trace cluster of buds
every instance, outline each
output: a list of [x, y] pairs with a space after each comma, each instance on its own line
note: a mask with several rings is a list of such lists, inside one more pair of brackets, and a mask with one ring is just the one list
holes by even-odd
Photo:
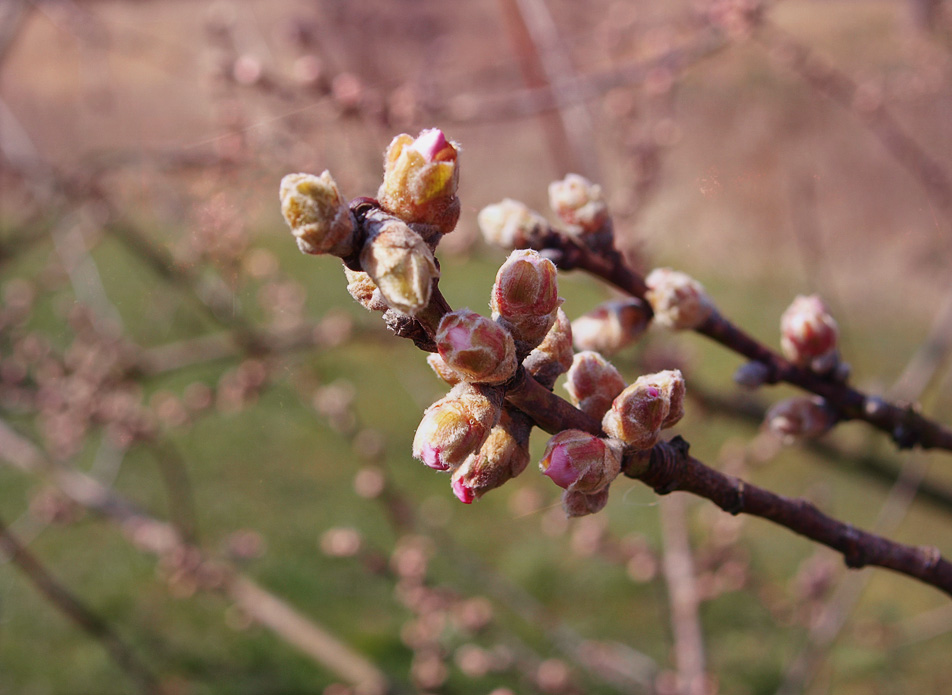
[[817, 295], [811, 296], [797, 296], [781, 317], [781, 348], [785, 357], [795, 364], [823, 374], [832, 373], [839, 366], [838, 341], [838, 326], [823, 301]]

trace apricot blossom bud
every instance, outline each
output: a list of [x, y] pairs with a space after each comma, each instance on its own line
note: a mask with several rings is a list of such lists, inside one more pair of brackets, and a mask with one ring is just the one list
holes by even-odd
[[584, 516], [596, 513], [605, 507], [608, 501], [609, 487], [606, 487], [596, 492], [591, 494], [569, 490], [565, 490], [562, 495], [561, 503], [567, 517], [571, 518]]
[[683, 401], [685, 390], [683, 378], [679, 370], [669, 370], [640, 377], [615, 398], [610, 409], [604, 415], [602, 425], [605, 432], [611, 436], [621, 440], [630, 448], [636, 450], [647, 450], [659, 442], [661, 430], [674, 424], [683, 416]]
[[457, 194], [459, 171], [457, 162], [459, 146], [447, 140], [440, 129], [426, 129], [416, 138], [403, 133], [392, 140], [385, 155], [385, 169], [383, 182], [378, 192], [378, 199], [384, 208], [409, 223], [420, 223], [437, 226], [443, 234], [453, 231], [459, 216], [460, 204]]
[[356, 301], [369, 310], [382, 312], [387, 310], [388, 306], [379, 289], [369, 275], [365, 272], [352, 270], [344, 266], [344, 271], [348, 282], [347, 291]]
[[477, 453], [469, 456], [461, 466], [454, 471], [451, 485], [454, 493], [460, 501], [468, 504], [477, 499], [490, 490], [498, 487], [510, 479], [519, 475], [526, 467], [530, 458], [528, 446], [531, 423], [521, 414], [511, 414], [504, 408], [499, 422], [491, 431], [488, 437]]
[[433, 253], [420, 236], [399, 219], [379, 210], [372, 210], [365, 216], [365, 224], [369, 237], [360, 255], [360, 265], [378, 287], [384, 299], [391, 308], [411, 315], [427, 305], [430, 299], [433, 280], [440, 276]]
[[575, 355], [572, 365], [568, 372], [565, 387], [569, 394], [573, 404], [587, 414], [600, 420], [611, 406], [613, 401], [627, 386], [619, 371], [599, 353], [592, 351], [583, 351]]
[[467, 381], [480, 383], [499, 384], [511, 378], [515, 373], [517, 367], [514, 342], [509, 332], [495, 322], [468, 309], [461, 309], [446, 314], [442, 317], [435, 338], [439, 354], [450, 369], [459, 374]]
[[515, 250], [498, 270], [492, 293], [490, 305], [495, 319], [513, 335], [519, 353], [525, 355], [542, 341], [556, 319], [556, 311], [561, 302], [558, 296], [557, 271], [554, 264], [534, 250]]
[[609, 222], [607, 206], [603, 199], [601, 187], [580, 175], [570, 173], [563, 180], [552, 182], [548, 188], [549, 203], [552, 209], [565, 224], [569, 233], [576, 236], [602, 231]]
[[484, 207], [477, 216], [477, 222], [485, 240], [489, 243], [508, 249], [513, 249], [530, 244], [532, 240], [538, 238], [550, 227], [545, 218], [522, 203], [512, 199], [506, 198], [500, 202]]
[[565, 430], [552, 437], [547, 444], [540, 466], [543, 473], [564, 489], [589, 494], [597, 492], [608, 486], [620, 472], [623, 450], [622, 443], [611, 439], [604, 439], [580, 430]]
[[572, 343], [572, 325], [560, 307], [556, 312], [556, 319], [543, 340], [523, 361], [523, 365], [535, 379], [550, 389], [558, 376], [566, 372], [572, 365], [574, 354]]
[[715, 310], [713, 303], [701, 284], [686, 274], [667, 268], [660, 268], [652, 271], [645, 280], [648, 289], [646, 296], [653, 309], [657, 323], [668, 328], [681, 329], [691, 329], [696, 328], [709, 318]]
[[837, 347], [838, 335], [838, 325], [819, 296], [797, 296], [781, 317], [781, 346], [783, 354], [792, 362], [822, 373], [832, 370], [838, 361]]
[[355, 224], [348, 206], [330, 173], [325, 170], [319, 177], [305, 173], [289, 174], [283, 177], [279, 191], [282, 213], [296, 239], [301, 252], [311, 254], [331, 254], [343, 257], [353, 253]]
[[625, 298], [606, 302], [573, 321], [572, 326], [575, 347], [579, 350], [589, 350], [609, 354], [613, 353], [638, 340], [648, 326], [649, 312], [645, 303], [636, 298]]
[[468, 456], [479, 449], [499, 420], [501, 409], [501, 399], [494, 390], [460, 382], [446, 396], [427, 408], [414, 437], [413, 456], [428, 466], [437, 470], [455, 469], [463, 463]]
[[765, 417], [765, 427], [785, 443], [790, 443], [797, 439], [817, 438], [830, 430], [837, 421], [836, 413], [819, 397], [793, 397], [774, 404], [768, 411]]
[[438, 377], [448, 384], [453, 386], [464, 380], [461, 375], [453, 370], [438, 353], [430, 353], [427, 357], [427, 363]]

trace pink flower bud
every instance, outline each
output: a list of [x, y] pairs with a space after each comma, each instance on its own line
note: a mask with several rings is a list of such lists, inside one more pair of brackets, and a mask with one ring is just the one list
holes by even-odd
[[648, 311], [645, 303], [636, 298], [611, 300], [600, 305], [593, 310], [575, 320], [572, 324], [575, 347], [579, 350], [589, 350], [607, 354], [611, 354], [636, 341], [644, 332], [648, 324]]
[[513, 335], [520, 354], [526, 354], [543, 340], [556, 318], [556, 311], [561, 301], [558, 296], [557, 271], [554, 264], [534, 250], [518, 250], [512, 252], [497, 274], [490, 303], [494, 318]]
[[413, 456], [432, 468], [439, 470], [454, 469], [463, 463], [466, 457], [478, 450], [499, 420], [501, 409], [501, 399], [495, 390], [462, 383], [455, 386], [446, 396], [427, 408], [416, 432], [413, 444]]
[[440, 276], [433, 253], [420, 236], [399, 219], [379, 210], [372, 210], [365, 216], [365, 225], [369, 237], [360, 255], [360, 265], [377, 286], [388, 305], [392, 308], [411, 315], [429, 304], [433, 280]]
[[302, 252], [312, 254], [331, 254], [343, 257], [353, 252], [355, 225], [349, 209], [329, 171], [324, 171], [320, 177], [303, 173], [286, 175], [280, 183], [280, 197], [282, 213]]
[[814, 438], [821, 436], [830, 430], [837, 421], [836, 413], [819, 397], [794, 397], [776, 403], [768, 411], [765, 417], [765, 427], [785, 443], [790, 443], [797, 439]]
[[828, 372], [834, 368], [838, 360], [837, 348], [838, 334], [838, 327], [822, 300], [817, 296], [798, 296], [781, 316], [781, 347], [784, 354], [790, 361], [798, 365], [810, 368], [818, 372]]
[[438, 129], [429, 129], [421, 132], [416, 139], [407, 134], [401, 134], [392, 141], [386, 153], [384, 180], [378, 192], [378, 199], [384, 208], [407, 222], [434, 225], [444, 234], [453, 230], [459, 217], [460, 203], [456, 194], [459, 175], [457, 160], [459, 147], [446, 139], [442, 131]]
[[368, 274], [362, 271], [355, 271], [344, 266], [344, 271], [348, 282], [347, 290], [350, 295], [363, 306], [369, 310], [382, 312], [387, 310], [388, 306], [379, 289]]
[[564, 312], [559, 308], [556, 313], [556, 320], [541, 343], [523, 360], [523, 365], [536, 380], [551, 389], [558, 376], [566, 372], [572, 365], [574, 354], [572, 344], [572, 326]]
[[646, 278], [646, 283], [649, 289], [646, 296], [655, 313], [655, 320], [659, 325], [676, 329], [690, 329], [697, 328], [714, 313], [714, 305], [701, 284], [685, 274], [668, 268], [660, 268], [652, 271]]
[[669, 370], [655, 374], [642, 376], [615, 398], [610, 409], [604, 416], [602, 423], [604, 431], [611, 436], [621, 440], [631, 449], [647, 450], [659, 442], [661, 430], [674, 424], [683, 416], [683, 401], [685, 390], [683, 378], [679, 370]]
[[550, 207], [566, 225], [570, 234], [575, 235], [591, 234], [603, 230], [609, 222], [608, 209], [603, 199], [601, 187], [577, 174], [568, 174], [563, 180], [552, 182], [548, 189]]
[[603, 439], [579, 430], [564, 430], [550, 439], [540, 464], [541, 471], [557, 484], [565, 489], [589, 494], [594, 493], [608, 486], [620, 472], [623, 449], [620, 442], [609, 439]]
[[462, 375], [454, 371], [449, 366], [438, 353], [430, 353], [427, 357], [427, 362], [436, 375], [449, 385], [453, 386], [463, 381]]
[[565, 490], [562, 495], [562, 505], [567, 517], [571, 518], [584, 516], [596, 513], [605, 507], [608, 501], [609, 487], [606, 487], [596, 492], [590, 494], [576, 491]]
[[565, 387], [569, 394], [573, 404], [587, 414], [600, 420], [611, 406], [613, 401], [625, 388], [626, 384], [618, 370], [601, 355], [592, 351], [584, 351], [575, 355], [572, 365], [568, 372]]
[[478, 215], [477, 221], [484, 238], [488, 243], [510, 249], [526, 246], [546, 232], [550, 228], [547, 219], [520, 202], [507, 198], [500, 202], [483, 208]]
[[530, 421], [520, 413], [510, 414], [507, 410], [503, 410], [500, 420], [476, 454], [469, 456], [466, 460], [453, 474], [452, 488], [456, 496], [462, 501], [467, 504], [481, 497], [487, 492], [500, 486], [510, 479], [519, 475], [526, 467], [530, 458], [528, 446], [531, 427]]
[[510, 379], [515, 373], [517, 367], [514, 342], [511, 335], [497, 323], [468, 309], [462, 309], [445, 314], [441, 320], [435, 338], [439, 354], [450, 368], [471, 382], [497, 384]]

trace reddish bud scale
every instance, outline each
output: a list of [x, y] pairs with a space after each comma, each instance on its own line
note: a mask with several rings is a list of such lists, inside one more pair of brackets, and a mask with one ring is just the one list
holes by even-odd
[[556, 318], [556, 310], [561, 302], [558, 296], [557, 271], [553, 263], [533, 250], [518, 250], [513, 252], [498, 271], [490, 302], [494, 318], [512, 334], [521, 353], [526, 354], [543, 340]]
[[836, 424], [836, 415], [820, 397], [794, 397], [779, 402], [770, 408], [764, 418], [767, 429], [786, 443], [799, 439], [817, 438], [827, 432]]
[[603, 415], [602, 426], [606, 433], [624, 442], [632, 450], [647, 450], [659, 442], [661, 429], [674, 425], [683, 415], [683, 402], [685, 391], [683, 379], [679, 371], [671, 370], [640, 377], [615, 398], [610, 409]]
[[579, 430], [564, 430], [550, 439], [540, 464], [541, 471], [557, 484], [565, 489], [590, 494], [607, 487], [621, 470], [622, 447], [620, 443], [609, 439], [603, 439]]
[[565, 386], [574, 405], [589, 415], [601, 420], [616, 397], [624, 390], [626, 385], [624, 379], [615, 367], [597, 352], [583, 351], [575, 355], [572, 366], [568, 372]]
[[501, 401], [496, 391], [469, 384], [461, 383], [453, 388], [447, 396], [430, 406], [425, 412], [414, 438], [412, 454], [426, 465], [437, 470], [447, 470], [454, 469], [463, 463], [467, 456], [479, 449], [500, 417]]
[[507, 410], [503, 410], [500, 420], [476, 454], [470, 456], [453, 474], [452, 487], [454, 493], [460, 501], [468, 504], [477, 499], [490, 490], [500, 486], [510, 479], [519, 475], [526, 467], [530, 458], [528, 446], [531, 423], [521, 414], [510, 414]]
[[463, 381], [463, 376], [453, 370], [449, 366], [438, 353], [430, 353], [427, 357], [427, 362], [436, 375], [449, 385], [453, 386]]
[[594, 493], [586, 493], [569, 490], [563, 491], [561, 502], [567, 517], [571, 518], [584, 516], [596, 513], [602, 509], [607, 505], [609, 492], [609, 487], [606, 487]]
[[497, 323], [468, 309], [461, 309], [442, 316], [436, 336], [436, 343], [440, 355], [449, 368], [471, 382], [496, 384], [504, 382], [513, 376], [516, 370], [515, 346], [511, 335]]
[[572, 326], [564, 312], [559, 308], [556, 312], [556, 319], [543, 340], [523, 361], [523, 365], [535, 379], [548, 388], [553, 386], [558, 376], [566, 372], [572, 365], [574, 356]]
[[796, 364], [822, 372], [828, 371], [835, 367], [838, 360], [837, 350], [838, 334], [838, 325], [819, 296], [797, 296], [781, 317], [781, 350], [787, 358]]

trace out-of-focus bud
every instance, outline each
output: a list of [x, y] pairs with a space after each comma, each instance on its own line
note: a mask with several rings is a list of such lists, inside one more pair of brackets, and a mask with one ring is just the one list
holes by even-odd
[[301, 252], [311, 254], [331, 254], [343, 257], [350, 255], [353, 251], [355, 225], [349, 209], [334, 180], [327, 170], [318, 176], [302, 173], [285, 175], [280, 184], [280, 197], [282, 213], [296, 239]]
[[785, 443], [790, 443], [798, 439], [816, 438], [828, 432], [835, 424], [837, 420], [836, 413], [819, 397], [794, 397], [776, 403], [768, 411], [765, 417], [765, 427]]
[[564, 312], [559, 307], [556, 314], [556, 320], [541, 343], [523, 360], [523, 365], [535, 379], [550, 389], [558, 376], [566, 372], [572, 365], [574, 354], [572, 344], [572, 326]]
[[608, 501], [609, 487], [606, 487], [596, 492], [589, 494], [581, 492], [569, 490], [565, 490], [562, 495], [562, 506], [568, 518], [585, 516], [596, 513], [605, 507]]
[[364, 307], [372, 311], [385, 311], [389, 308], [378, 287], [366, 272], [352, 270], [344, 266], [344, 270], [347, 281], [347, 292]]
[[623, 449], [622, 443], [611, 439], [604, 439], [579, 430], [565, 430], [552, 437], [548, 443], [540, 465], [542, 472], [560, 486], [568, 490], [590, 494], [597, 492], [608, 486], [620, 472]]
[[575, 347], [579, 350], [589, 350], [607, 354], [611, 354], [638, 340], [648, 326], [649, 312], [644, 302], [636, 298], [625, 298], [606, 302], [572, 322], [572, 328]]
[[565, 386], [574, 405], [592, 417], [601, 420], [617, 396], [625, 389], [626, 383], [616, 368], [601, 355], [593, 351], [584, 351], [575, 355], [572, 365], [568, 372]]
[[377, 286], [389, 306], [394, 309], [411, 315], [426, 306], [430, 299], [433, 280], [440, 276], [433, 253], [420, 236], [399, 219], [379, 210], [372, 210], [365, 216], [365, 226], [368, 231], [368, 239], [360, 255], [360, 265]]
[[797, 296], [781, 317], [781, 346], [783, 354], [792, 362], [821, 373], [831, 371], [838, 362], [837, 342], [838, 338], [838, 326], [823, 301], [816, 295], [810, 296]]
[[534, 250], [517, 250], [512, 252], [497, 274], [490, 302], [494, 318], [513, 335], [519, 355], [525, 355], [542, 341], [556, 319], [556, 310], [561, 302], [558, 296], [557, 270], [554, 264]]
[[755, 389], [765, 384], [770, 374], [770, 369], [764, 363], [756, 361], [749, 361], [737, 368], [733, 375], [733, 380], [740, 386], [750, 389]]
[[445, 363], [467, 381], [479, 383], [498, 384], [510, 379], [515, 373], [517, 367], [514, 342], [510, 333], [497, 323], [466, 308], [444, 314], [440, 322], [435, 338], [438, 351]]
[[464, 380], [461, 375], [453, 370], [449, 366], [438, 353], [430, 353], [427, 357], [427, 362], [436, 375], [449, 385], [454, 386]]
[[629, 447], [636, 450], [647, 450], [659, 442], [661, 430], [674, 424], [683, 416], [683, 402], [685, 391], [683, 378], [679, 370], [667, 370], [655, 374], [642, 376], [615, 398], [610, 409], [603, 417], [602, 424], [604, 431], [611, 436], [621, 440]]
[[600, 186], [577, 174], [568, 174], [563, 180], [552, 182], [548, 188], [549, 202], [552, 209], [566, 225], [568, 232], [574, 236], [596, 233], [605, 229], [609, 222], [608, 209], [603, 199], [602, 190]]
[[378, 192], [378, 199], [385, 209], [408, 222], [435, 225], [444, 234], [453, 231], [460, 214], [460, 203], [456, 194], [458, 185], [459, 173], [457, 160], [459, 149], [457, 145], [447, 140], [440, 129], [426, 129], [415, 139], [407, 134], [398, 135], [390, 144], [385, 155], [385, 170], [383, 182]]
[[413, 444], [413, 456], [428, 466], [437, 470], [455, 469], [463, 463], [468, 456], [478, 450], [499, 420], [501, 409], [501, 399], [495, 390], [464, 383], [456, 385], [444, 398], [436, 402], [427, 409], [416, 432]]
[[528, 446], [531, 423], [520, 413], [512, 414], [504, 410], [498, 423], [477, 453], [468, 457], [464, 463], [453, 473], [452, 488], [458, 499], [467, 504], [477, 499], [490, 490], [498, 487], [510, 479], [519, 475], [526, 467], [530, 458]]
[[513, 249], [530, 245], [533, 240], [542, 236], [550, 226], [545, 218], [519, 201], [507, 198], [500, 202], [484, 207], [478, 215], [477, 221], [484, 238], [488, 243], [509, 249]]
[[701, 284], [686, 274], [667, 268], [659, 268], [652, 271], [647, 277], [645, 281], [649, 289], [646, 296], [655, 314], [655, 320], [659, 325], [676, 329], [693, 329], [701, 325], [715, 310], [713, 303]]

